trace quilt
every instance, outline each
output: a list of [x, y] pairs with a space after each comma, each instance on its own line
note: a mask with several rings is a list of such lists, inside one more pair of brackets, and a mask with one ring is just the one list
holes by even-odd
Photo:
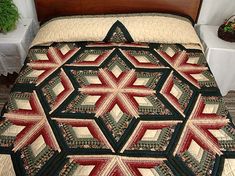
[[189, 48], [179, 43], [142, 43], [136, 42], [122, 22], [116, 21], [105, 36], [103, 42], [55, 42], [45, 45], [33, 46], [11, 92], [9, 101], [6, 106], [0, 122], [0, 175], [37, 175], [86, 176], [90, 175], [135, 176], [169, 176], [177, 175], [182, 176], [235, 175], [235, 129], [215, 81], [206, 61], [201, 49]]

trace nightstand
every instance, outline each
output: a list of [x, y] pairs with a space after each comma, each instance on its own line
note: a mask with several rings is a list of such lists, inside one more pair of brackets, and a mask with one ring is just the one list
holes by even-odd
[[6, 34], [0, 33], [0, 74], [7, 75], [7, 73], [19, 72], [22, 66], [27, 55], [28, 50], [31, 43], [36, 33], [36, 28], [34, 22], [33, 24], [33, 19], [21, 19], [18, 23], [17, 28], [13, 31]]
[[201, 25], [200, 25], [196, 27], [197, 32], [201, 40], [204, 47], [207, 61], [212, 72], [219, 87], [222, 94], [222, 95], [226, 95], [230, 90], [235, 90], [235, 43], [226, 42], [221, 39], [217, 37], [217, 33], [219, 26]]

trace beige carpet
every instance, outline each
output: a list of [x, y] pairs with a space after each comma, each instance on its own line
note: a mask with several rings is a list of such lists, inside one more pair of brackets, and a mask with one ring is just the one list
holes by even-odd
[[[235, 91], [232, 91], [228, 93], [229, 94], [224, 97], [225, 104], [226, 104], [233, 119], [233, 122], [235, 122]], [[13, 86], [11, 85], [7, 85], [9, 86], [4, 85], [4, 82], [2, 81], [0, 81], [0, 113], [4, 105], [8, 100], [8, 95], [9, 97], [10, 88]]]

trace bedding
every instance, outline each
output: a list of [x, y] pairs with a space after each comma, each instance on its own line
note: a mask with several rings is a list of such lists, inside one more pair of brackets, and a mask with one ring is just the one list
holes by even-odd
[[153, 14], [110, 16], [92, 16], [55, 19], [42, 26], [32, 45], [27, 58], [11, 92], [9, 101], [4, 109], [0, 124], [0, 175], [61, 175], [65, 176], [74, 175], [128, 175], [160, 176], [171, 175], [235, 175], [235, 129], [215, 81], [203, 54], [200, 42], [190, 22], [185, 18], [171, 15]]

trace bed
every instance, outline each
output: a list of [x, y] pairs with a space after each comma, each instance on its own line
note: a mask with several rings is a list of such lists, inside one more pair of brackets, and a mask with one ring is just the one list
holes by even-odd
[[202, 45], [194, 30], [193, 25], [196, 21], [199, 13], [201, 1], [197, 0], [178, 0], [174, 1], [166, 0], [71, 0], [36, 0], [37, 15], [42, 25], [32, 44], [24, 65], [11, 91], [9, 100], [3, 110], [0, 125], [0, 175], [40, 175], [83, 176], [87, 175], [138, 176], [165, 176], [172, 175], [187, 176], [195, 175], [199, 176], [210, 175], [235, 175], [235, 128], [213, 76], [204, 57]]

